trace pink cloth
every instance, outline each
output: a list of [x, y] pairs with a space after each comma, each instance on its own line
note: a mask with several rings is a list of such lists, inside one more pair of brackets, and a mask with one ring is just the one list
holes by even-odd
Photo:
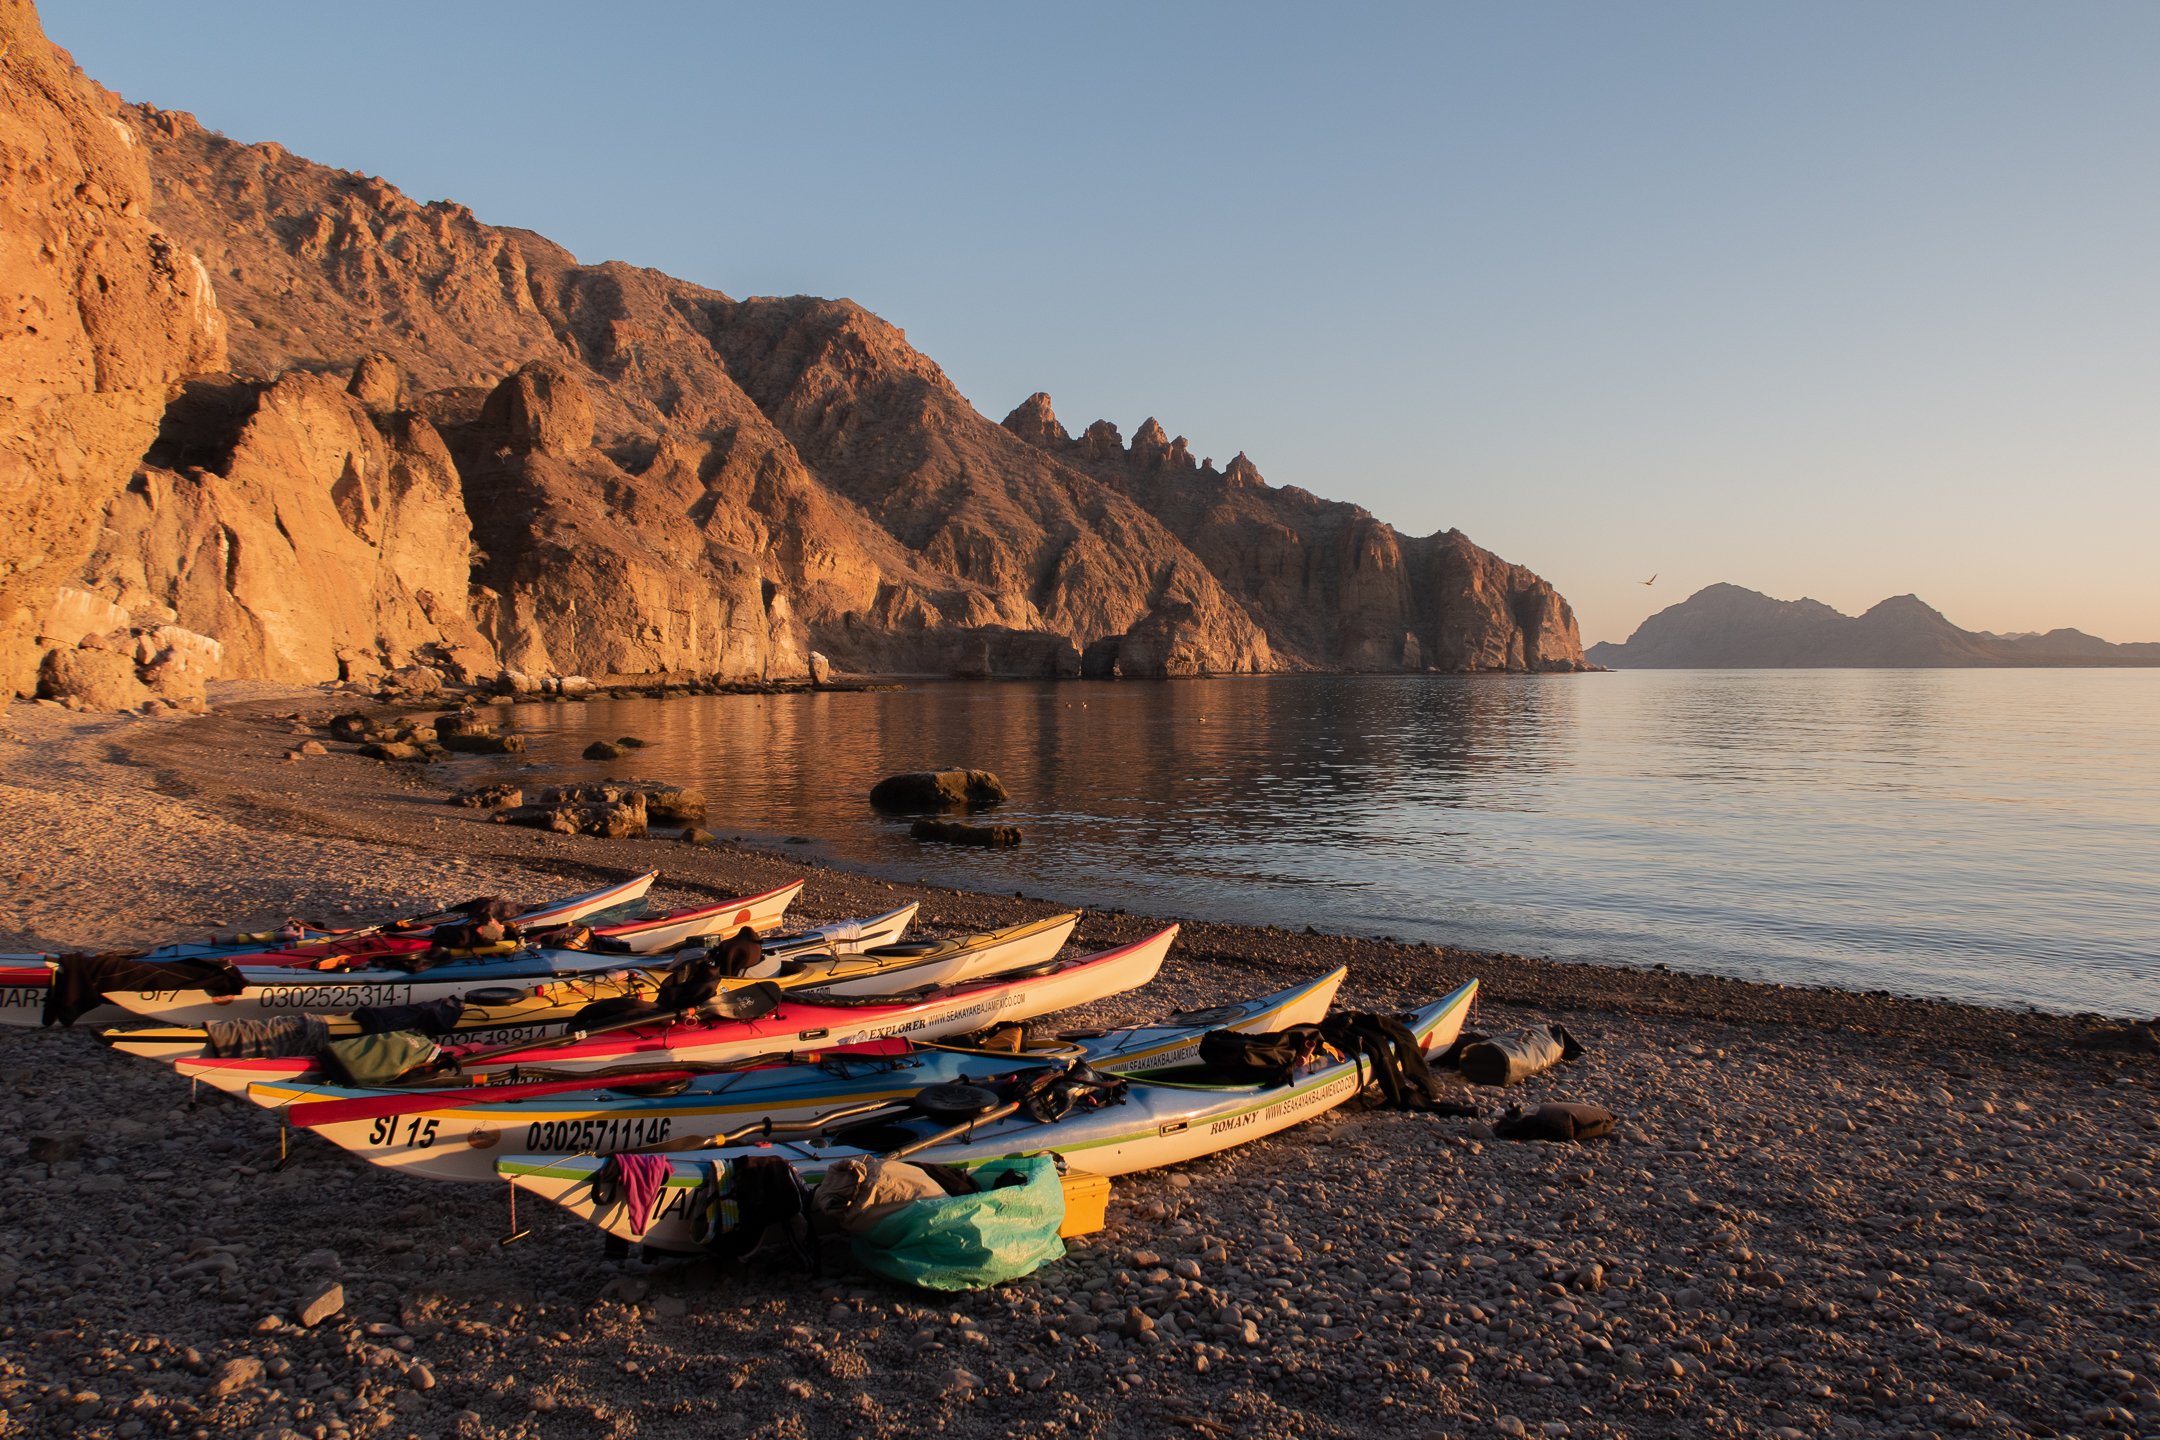
[[646, 1228], [654, 1205], [671, 1173], [671, 1163], [662, 1155], [618, 1153], [610, 1157], [609, 1165], [602, 1173], [603, 1179], [612, 1180], [619, 1186], [621, 1198], [630, 1220], [633, 1234], [641, 1234]]

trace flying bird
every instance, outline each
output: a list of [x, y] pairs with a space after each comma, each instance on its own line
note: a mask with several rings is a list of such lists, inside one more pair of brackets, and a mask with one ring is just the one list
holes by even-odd
[[1650, 578], [1640, 583], [1647, 587], [1653, 586], [1658, 576], [1659, 572], [1653, 574]]

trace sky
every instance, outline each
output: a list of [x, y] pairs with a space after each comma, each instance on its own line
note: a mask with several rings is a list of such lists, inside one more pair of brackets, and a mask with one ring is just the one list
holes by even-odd
[[1070, 430], [1107, 416], [1129, 436], [1151, 415], [1219, 464], [1243, 449], [1270, 480], [1361, 504], [1410, 534], [1450, 527], [1547, 577], [1574, 603], [1587, 641], [1624, 638], [1645, 615], [1719, 580], [1852, 611], [1912, 591], [1971, 629], [2078, 627], [2113, 640], [2160, 640], [2160, 5], [1953, 3], [1386, 5], [620, 4], [43, 0], [44, 26], [99, 81], [248, 141], [264, 140], [547, 235], [588, 261], [626, 259], [739, 295], [846, 295], [896, 323], [991, 419], [1045, 389]]

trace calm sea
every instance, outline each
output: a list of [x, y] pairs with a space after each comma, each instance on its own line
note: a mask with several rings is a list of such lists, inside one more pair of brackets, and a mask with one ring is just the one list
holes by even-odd
[[[695, 783], [707, 790], [716, 832], [766, 838], [811, 837], [825, 858], [896, 876], [1140, 911], [1347, 933], [2059, 1010], [2160, 1015], [2160, 670], [1935, 671], [1647, 672], [1535, 677], [1295, 677], [1159, 683], [932, 683], [894, 692], [517, 706], [512, 715], [548, 768]], [[917, 844], [864, 798], [881, 775], [943, 764], [996, 770], [1014, 797], [995, 817], [1025, 827], [1025, 847], [996, 853]], [[653, 742], [632, 761], [600, 766], [577, 758], [589, 739], [626, 734]]]

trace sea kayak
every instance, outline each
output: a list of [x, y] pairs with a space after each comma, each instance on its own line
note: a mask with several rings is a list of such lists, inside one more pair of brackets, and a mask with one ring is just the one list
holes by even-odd
[[[913, 1162], [971, 1166], [1018, 1155], [1053, 1153], [1075, 1169], [1111, 1177], [1195, 1159], [1274, 1134], [1336, 1108], [1358, 1094], [1370, 1080], [1370, 1066], [1359, 1058], [1326, 1056], [1278, 1084], [1220, 1084], [1198, 1064], [1132, 1074], [1124, 1101], [1093, 1110], [1076, 1109], [1053, 1123], [1040, 1123], [1019, 1114], [984, 1120], [909, 1155]], [[635, 1229], [614, 1185], [594, 1186], [611, 1164], [608, 1155], [509, 1154], [496, 1161], [496, 1173], [517, 1187], [552, 1201], [611, 1235], [642, 1243], [647, 1249], [691, 1253], [701, 1248], [692, 1235], [692, 1199], [729, 1164], [747, 1156], [777, 1156], [791, 1162], [806, 1184], [814, 1187], [834, 1162], [902, 1148], [953, 1129], [937, 1120], [918, 1116], [880, 1122], [877, 1149], [830, 1140], [769, 1139], [756, 1144], [660, 1152], [669, 1170], [643, 1230]], [[1458, 1036], [1478, 985], [1473, 981], [1405, 1019], [1427, 1054], [1442, 1050]]]
[[[814, 1051], [745, 1062], [743, 1068], [712, 1074], [678, 1068], [610, 1078], [611, 1088], [595, 1090], [591, 1076], [429, 1091], [272, 1082], [249, 1085], [248, 1097], [372, 1163], [406, 1174], [453, 1181], [494, 1181], [496, 1156], [507, 1147], [534, 1154], [598, 1152], [660, 1144], [693, 1145], [767, 1118], [785, 1124], [845, 1106], [906, 1099], [927, 1086], [1005, 1075], [1079, 1058], [1098, 1069], [1120, 1071], [1175, 1066], [1196, 1059], [1200, 1037], [1211, 1029], [1267, 1031], [1321, 1019], [1347, 973], [1338, 969], [1313, 981], [1240, 1003], [1175, 1015], [1154, 1024], [1076, 1033], [1047, 1055], [956, 1049], [929, 1042], [877, 1057]], [[672, 1093], [636, 1093], [658, 1085]]]
[[[485, 986], [540, 982], [622, 968], [623, 956], [610, 952], [528, 948], [506, 955], [449, 959], [416, 971], [396, 966], [388, 958], [356, 969], [317, 974], [276, 967], [235, 966], [241, 984], [237, 993], [220, 995], [202, 988], [107, 991], [108, 999], [130, 1013], [170, 1025], [199, 1025], [209, 1020], [339, 1011], [430, 1003]], [[748, 926], [762, 933], [774, 929], [803, 884], [798, 881], [774, 890], [707, 908], [702, 914], [717, 910], [730, 927]]]
[[[628, 1066], [710, 1065], [785, 1051], [824, 1048], [891, 1036], [928, 1039], [1067, 1009], [1140, 987], [1154, 978], [1178, 929], [1174, 925], [1146, 940], [1009, 976], [988, 978], [909, 996], [851, 997], [824, 990], [735, 989], [718, 996], [729, 1012], [710, 1018], [674, 1020], [515, 1048], [443, 1045], [440, 1069], [474, 1079], [541, 1070], [554, 1074], [592, 1073]], [[236, 1094], [258, 1081], [324, 1078], [312, 1057], [218, 1059], [198, 1056], [173, 1061], [176, 1071]]]
[[[557, 1037], [576, 1027], [578, 1017], [590, 1004], [617, 998], [653, 999], [669, 971], [658, 967], [638, 967], [571, 976], [534, 985], [486, 986], [459, 994], [463, 1006], [452, 1032], [461, 1044], [502, 1045]], [[914, 973], [912, 959], [903, 953], [884, 960], [865, 959], [911, 948], [897, 943], [917, 913], [919, 901], [871, 919], [846, 920], [785, 936], [770, 936], [761, 941], [762, 952], [781, 967], [774, 981], [784, 986], [816, 984], [835, 972], [856, 974], [860, 965], [881, 965], [896, 977]], [[216, 1053], [212, 1022], [207, 1026], [145, 1025], [104, 1030], [98, 1038], [120, 1052], [167, 1061]], [[348, 1013], [324, 1015], [324, 1040], [335, 1041], [369, 1032], [354, 1015]]]
[[[434, 925], [405, 920], [341, 932], [302, 924], [280, 932], [260, 932], [206, 941], [169, 944], [123, 956], [142, 964], [159, 964], [173, 961], [223, 959], [265, 952], [270, 947], [293, 958], [280, 964], [312, 963], [344, 946], [359, 946], [372, 937], [397, 937], [423, 949]], [[0, 1024], [24, 1026], [41, 1025], [56, 968], [66, 957], [58, 953], [0, 954]], [[656, 870], [590, 892], [545, 903], [514, 917], [519, 927], [540, 930], [572, 924], [611, 909], [643, 900], [659, 876]], [[119, 1006], [101, 1006], [77, 1017], [78, 1022], [107, 1023], [125, 1017]], [[450, 912], [434, 912], [419, 921], [443, 920]]]

